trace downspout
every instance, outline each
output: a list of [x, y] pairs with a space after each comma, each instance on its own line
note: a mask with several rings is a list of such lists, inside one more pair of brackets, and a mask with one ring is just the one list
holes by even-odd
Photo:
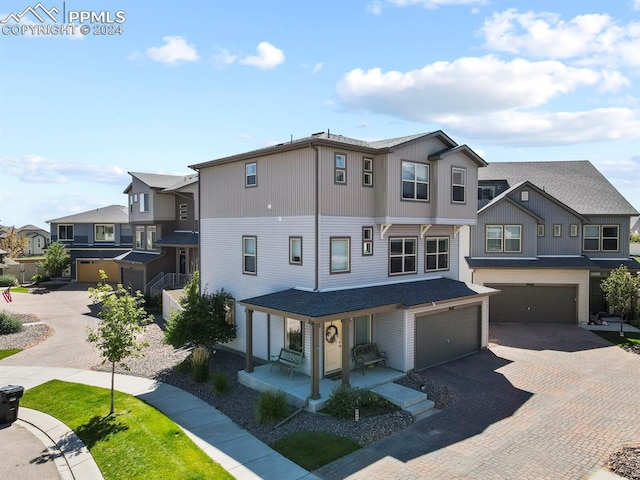
[[319, 230], [319, 162], [319, 148], [310, 143], [310, 147], [315, 151], [315, 200], [314, 205], [315, 213], [315, 268], [314, 291], [319, 291], [319, 266], [320, 262], [319, 255], [320, 247], [319, 243], [320, 239]]

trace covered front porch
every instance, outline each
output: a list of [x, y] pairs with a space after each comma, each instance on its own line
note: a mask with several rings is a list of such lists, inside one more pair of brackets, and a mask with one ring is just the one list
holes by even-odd
[[[288, 403], [298, 407], [305, 407], [308, 411], [316, 412], [324, 408], [332, 390], [342, 383], [342, 377], [319, 378], [319, 398], [315, 399], [310, 398], [310, 377], [302, 373], [296, 372], [291, 378], [288, 370], [282, 369], [277, 365], [265, 364], [254, 368], [252, 373], [243, 370], [238, 373], [238, 379], [240, 383], [255, 390], [262, 391], [277, 390], [286, 393]], [[364, 376], [359, 369], [347, 372], [350, 386], [361, 389], [371, 389], [394, 381], [404, 377], [405, 373], [379, 365], [372, 368], [366, 368]]]

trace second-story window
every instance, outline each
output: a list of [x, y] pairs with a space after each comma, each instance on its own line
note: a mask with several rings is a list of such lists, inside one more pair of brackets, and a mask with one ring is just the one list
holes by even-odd
[[545, 225], [543, 224], [538, 224], [537, 227], [537, 236], [540, 237], [544, 237], [545, 235]]
[[245, 187], [253, 187], [257, 186], [257, 165], [254, 161], [253, 163], [249, 163], [245, 164]]
[[618, 251], [619, 237], [619, 226], [615, 225], [602, 225], [602, 251]]
[[389, 274], [392, 275], [417, 273], [417, 238], [390, 238], [389, 243]]
[[466, 171], [464, 168], [452, 167], [452, 203], [464, 203], [466, 200]]
[[493, 186], [478, 186], [478, 200], [492, 200], [495, 196], [495, 187]]
[[402, 163], [402, 199], [413, 200], [418, 200], [429, 201], [429, 165], [405, 161], [404, 161]]
[[585, 225], [583, 228], [583, 251], [599, 251], [600, 243], [600, 225]]
[[154, 249], [154, 245], [156, 238], [156, 226], [148, 226], [146, 229], [146, 249], [148, 250], [152, 250]]
[[505, 252], [516, 253], [521, 251], [521, 225], [487, 225], [485, 238], [486, 242], [486, 252]]
[[331, 273], [346, 273], [350, 272], [350, 238], [347, 237], [343, 238], [331, 238], [330, 242], [330, 255], [331, 259], [330, 270]]
[[425, 241], [425, 271], [449, 270], [449, 237], [441, 237], [439, 238], [427, 238]]
[[95, 238], [94, 236], [96, 242], [115, 242], [115, 228], [114, 224], [96, 224], [95, 227]]
[[63, 241], [73, 241], [74, 238], [73, 233], [73, 225], [59, 225], [58, 228], [58, 240]]
[[560, 224], [554, 224], [553, 227], [553, 236], [556, 237], [561, 237], [562, 233], [562, 225]]
[[365, 157], [363, 159], [363, 186], [369, 187], [373, 187], [373, 159]]
[[302, 237], [289, 237], [289, 263], [295, 265], [302, 265]]
[[243, 274], [257, 275], [257, 237], [253, 236], [243, 236], [242, 240], [243, 244]]
[[140, 227], [136, 227], [135, 246], [136, 249], [143, 250], [145, 247], [145, 227], [143, 226], [138, 226]]
[[571, 224], [570, 227], [570, 236], [573, 237], [577, 237], [578, 235], [578, 225], [576, 224]]
[[140, 196], [140, 202], [139, 204], [140, 212], [148, 212], [149, 210], [149, 194], [147, 193], [141, 193]]
[[335, 154], [334, 159], [334, 180], [336, 184], [347, 184], [346, 169], [346, 155], [342, 154]]
[[367, 226], [362, 228], [362, 256], [368, 256], [373, 255], [373, 226]]

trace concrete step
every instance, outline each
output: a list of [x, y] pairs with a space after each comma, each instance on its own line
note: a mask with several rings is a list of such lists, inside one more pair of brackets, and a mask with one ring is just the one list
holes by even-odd
[[427, 399], [403, 409], [412, 415], [415, 421], [421, 420], [435, 413], [439, 413], [439, 410], [434, 408], [435, 403], [431, 400]]
[[406, 410], [413, 405], [420, 403], [427, 399], [427, 395], [421, 392], [393, 383], [386, 383], [386, 384], [370, 389], [379, 395], [383, 398], [405, 410]]

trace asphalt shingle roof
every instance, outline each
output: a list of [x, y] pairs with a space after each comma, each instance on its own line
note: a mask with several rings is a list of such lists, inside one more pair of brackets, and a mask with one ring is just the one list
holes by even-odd
[[155, 242], [157, 245], [178, 246], [198, 246], [198, 233], [190, 232], [185, 232], [175, 231], [163, 237], [159, 240]]
[[520, 182], [528, 180], [574, 210], [583, 215], [638, 215], [637, 211], [599, 171], [588, 161], [542, 161], [538, 162], [496, 162], [478, 170], [479, 181], [494, 180], [505, 180], [512, 186]]
[[577, 269], [582, 268], [587, 269], [594, 268], [594, 263], [586, 257], [583, 256], [579, 257], [541, 257], [534, 259], [511, 259], [489, 258], [466, 258], [469, 267], [474, 268], [567, 268], [573, 268]]
[[154, 261], [165, 255], [157, 253], [151, 253], [137, 252], [131, 251], [114, 258], [114, 260], [119, 261], [134, 263], [145, 264]]
[[128, 224], [129, 222], [128, 210], [125, 206], [117, 205], [110, 205], [110, 206], [57, 218], [55, 219], [47, 220], [46, 223], [53, 223], [57, 224], [62, 223], [83, 223], [87, 224], [102, 223], [113, 223]]
[[437, 279], [373, 286], [331, 291], [317, 292], [292, 288], [287, 290], [242, 300], [240, 303], [246, 306], [262, 307], [268, 309], [286, 312], [309, 318], [318, 318], [343, 314], [382, 307], [401, 307], [408, 308], [414, 306], [458, 298], [480, 295], [463, 282], [442, 278]]

